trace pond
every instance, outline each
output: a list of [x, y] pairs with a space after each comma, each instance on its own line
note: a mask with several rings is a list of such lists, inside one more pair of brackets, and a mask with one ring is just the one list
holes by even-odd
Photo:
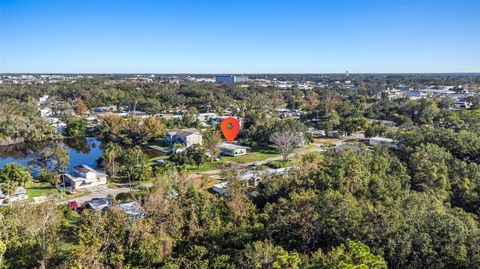
[[53, 143], [63, 143], [68, 149], [70, 160], [67, 170], [71, 172], [73, 168], [78, 165], [87, 165], [93, 168], [98, 168], [97, 160], [100, 158], [103, 152], [101, 142], [94, 137], [85, 137], [87, 138], [73, 139], [68, 139], [56, 141], [46, 141], [31, 143], [24, 143], [0, 147], [0, 168], [11, 162], [18, 163], [33, 169], [35, 168], [29, 163], [32, 159], [32, 156], [37, 152], [48, 147]]

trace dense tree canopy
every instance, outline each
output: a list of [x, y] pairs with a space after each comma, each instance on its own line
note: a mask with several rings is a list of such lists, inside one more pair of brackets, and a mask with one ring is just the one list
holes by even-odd
[[[0, 111], [9, 113], [0, 113], [0, 139], [42, 139], [51, 135], [51, 131], [40, 117], [32, 100], [49, 93], [61, 106], [80, 99], [88, 107], [111, 105], [155, 113], [182, 113], [183, 120], [171, 120], [149, 117], [106, 115], [100, 118], [101, 130], [96, 134], [106, 142], [100, 163], [115, 180], [121, 178], [135, 183], [149, 181], [152, 187], [116, 196], [118, 200], [105, 212], [84, 210], [79, 214], [63, 205], [20, 202], [0, 208], [0, 268], [7, 268], [374, 268], [479, 268], [480, 261], [480, 115], [478, 110], [450, 111], [451, 99], [389, 100], [387, 96], [372, 97], [389, 86], [404, 83], [418, 87], [447, 83], [467, 83], [473, 79], [467, 76], [450, 77], [383, 75], [374, 76], [358, 75], [355, 82], [359, 93], [334, 87], [319, 89], [285, 89], [199, 83], [169, 83], [157, 81], [143, 84], [123, 79], [112, 80], [107, 78], [82, 79], [70, 84], [3, 86], [0, 91]], [[176, 127], [198, 127], [195, 113], [227, 110], [243, 119], [238, 141], [254, 148], [269, 148], [273, 133], [308, 134], [308, 127], [342, 131], [348, 134], [364, 129], [367, 137], [381, 135], [395, 139], [399, 147], [361, 147], [357, 150], [336, 150], [326, 146], [326, 151], [300, 155], [285, 160], [285, 174], [265, 176], [256, 187], [249, 185], [238, 176], [243, 167], [234, 164], [226, 165], [219, 177], [227, 183], [225, 196], [214, 194], [195, 185], [206, 183], [207, 179], [190, 176], [182, 167], [200, 165], [217, 157], [220, 140], [217, 126], [204, 128], [205, 144], [189, 148], [171, 157], [177, 166], [152, 169], [152, 162], [139, 145], [163, 136], [165, 129]], [[45, 149], [34, 151], [32, 162], [35, 167], [63, 171], [68, 165], [68, 155], [62, 142], [51, 140]], [[8, 197], [18, 185], [27, 185], [31, 180], [30, 170], [10, 164], [0, 171], [2, 192]], [[143, 217], [135, 218], [118, 209], [115, 204], [127, 200], [138, 202], [144, 211]], [[285, 107], [304, 109], [300, 119], [278, 115], [274, 109]], [[68, 121], [71, 136], [83, 136], [84, 122]], [[368, 123], [367, 118], [393, 121], [396, 126], [380, 122]], [[334, 78], [315, 78], [319, 82]], [[50, 173], [36, 178], [50, 178]]]

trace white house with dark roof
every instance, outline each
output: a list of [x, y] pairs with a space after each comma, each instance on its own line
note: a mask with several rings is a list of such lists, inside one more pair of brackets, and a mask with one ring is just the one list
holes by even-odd
[[166, 143], [173, 144], [178, 143], [183, 144], [187, 147], [197, 144], [201, 144], [202, 142], [202, 136], [200, 132], [200, 131], [195, 128], [187, 128], [183, 129], [172, 129], [167, 132], [165, 141]]
[[237, 156], [246, 155], [250, 150], [250, 148], [248, 147], [232, 144], [226, 143], [222, 143], [220, 146], [220, 148], [221, 154], [231, 156]]
[[66, 186], [74, 189], [78, 189], [92, 187], [107, 184], [107, 174], [98, 171], [86, 165], [79, 165], [74, 167], [74, 173], [66, 173], [62, 175], [62, 179], [65, 183]]

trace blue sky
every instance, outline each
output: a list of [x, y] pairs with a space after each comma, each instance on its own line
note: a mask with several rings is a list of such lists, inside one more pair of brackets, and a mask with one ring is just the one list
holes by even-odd
[[0, 72], [126, 73], [342, 73], [348, 70], [352, 73], [453, 72], [480, 72], [480, 0], [316, 0], [246, 0], [242, 1], [172, 0], [41, 0], [0, 0]]

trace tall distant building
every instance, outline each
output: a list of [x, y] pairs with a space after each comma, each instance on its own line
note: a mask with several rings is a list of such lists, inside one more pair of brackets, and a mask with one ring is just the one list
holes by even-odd
[[233, 84], [235, 83], [248, 82], [248, 77], [246, 76], [228, 75], [218, 75], [220, 76], [215, 76], [215, 82], [218, 83]]
[[346, 74], [346, 78], [348, 78], [349, 77], [349, 73], [347, 69]]

